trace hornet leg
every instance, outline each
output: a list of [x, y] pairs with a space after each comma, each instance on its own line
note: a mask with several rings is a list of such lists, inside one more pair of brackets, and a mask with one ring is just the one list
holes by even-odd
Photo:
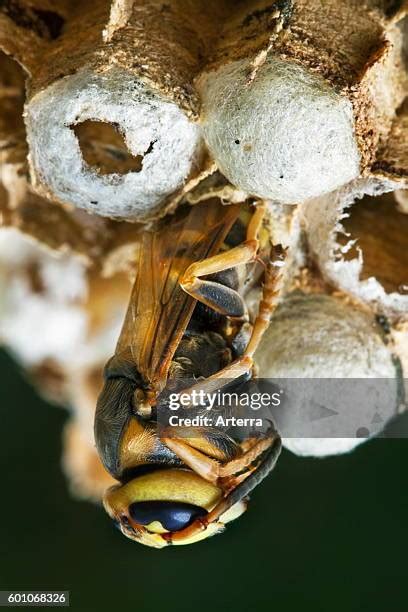
[[[223, 466], [214, 467], [214, 475], [217, 470], [219, 474], [217, 482], [223, 489], [224, 496], [207, 516], [200, 518], [184, 529], [174, 533], [163, 534], [163, 538], [170, 543], [192, 537], [206, 529], [210, 524], [215, 522], [229, 509], [244, 498], [272, 471], [275, 466], [281, 450], [281, 442], [279, 436], [272, 427], [266, 437], [256, 442], [238, 459], [234, 459]], [[177, 449], [184, 454], [178, 442], [171, 439], [166, 439], [166, 443], [172, 441], [174, 453]], [[231, 481], [226, 488], [225, 474], [230, 473], [229, 478], [236, 478], [231, 491]]]
[[217, 282], [202, 279], [201, 277], [218, 273], [240, 265], [246, 264], [256, 260], [259, 247], [259, 233], [265, 213], [265, 205], [258, 205], [248, 226], [246, 242], [227, 251], [190, 265], [184, 274], [180, 282], [181, 287], [190, 295], [219, 313], [231, 317], [243, 317], [246, 311], [244, 302], [238, 292]]

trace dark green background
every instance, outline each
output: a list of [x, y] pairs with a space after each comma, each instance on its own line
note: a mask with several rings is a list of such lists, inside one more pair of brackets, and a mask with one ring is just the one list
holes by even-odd
[[38, 398], [10, 359], [0, 353], [1, 379], [1, 443], [0, 447], [1, 515], [0, 589], [63, 589], [71, 591], [71, 610], [128, 610], [143, 611], [226, 610], [309, 610], [313, 611], [404, 610], [408, 608], [407, 564], [408, 548], [408, 440], [375, 440], [344, 457], [321, 460], [299, 459], [285, 451], [276, 470], [253, 495], [249, 511], [222, 535], [191, 547], [174, 548], [158, 551], [145, 548], [126, 540], [113, 526], [100, 508], [71, 500], [60, 467], [61, 431], [68, 415]]

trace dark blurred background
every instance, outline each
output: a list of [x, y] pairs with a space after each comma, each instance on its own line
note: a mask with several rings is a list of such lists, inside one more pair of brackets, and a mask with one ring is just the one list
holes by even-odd
[[70, 498], [60, 466], [62, 428], [68, 416], [64, 411], [46, 403], [35, 394], [18, 368], [6, 354], [0, 352], [1, 415], [0, 473], [1, 483], [0, 527], [1, 531], [0, 590], [70, 590], [72, 610], [130, 610], [158, 612], [197, 610], [277, 610], [346, 611], [362, 610], [406, 610], [408, 606], [408, 440], [380, 439], [364, 445], [350, 455], [322, 460], [302, 459], [284, 452], [274, 473], [254, 492], [249, 511], [222, 535], [190, 547], [171, 548], [159, 551], [145, 548], [125, 539], [113, 526], [101, 508]]

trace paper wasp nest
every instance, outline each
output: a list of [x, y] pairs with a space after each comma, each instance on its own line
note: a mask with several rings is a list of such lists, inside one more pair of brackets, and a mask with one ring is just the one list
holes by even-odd
[[[2, 3], [0, 10], [0, 215], [1, 341], [32, 374], [39, 387], [57, 402], [72, 407], [73, 419], [66, 435], [65, 465], [78, 493], [97, 499], [110, 479], [103, 470], [93, 448], [92, 421], [102, 367], [114, 349], [135, 273], [131, 263], [144, 225], [173, 212], [181, 202], [195, 203], [216, 196], [224, 203], [267, 200], [270, 213], [269, 228], [273, 242], [289, 248], [280, 295], [281, 304], [257, 354], [261, 374], [297, 377], [375, 376], [399, 379], [408, 372], [408, 190], [407, 22], [404, 2], [341, 0], [218, 1], [88, 0], [24, 0]], [[302, 454], [324, 455], [349, 450], [361, 440], [289, 441], [287, 447]], [[389, 419], [400, 409], [396, 404], [389, 407]]]

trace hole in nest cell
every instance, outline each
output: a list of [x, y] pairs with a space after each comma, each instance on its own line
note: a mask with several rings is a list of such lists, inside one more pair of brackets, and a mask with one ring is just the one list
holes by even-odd
[[118, 128], [113, 124], [98, 121], [86, 120], [84, 122], [71, 126], [78, 140], [82, 155], [85, 162], [92, 168], [102, 175], [115, 174], [126, 174], [132, 172], [141, 172], [143, 168], [143, 162], [145, 157], [152, 152], [155, 142], [151, 143], [143, 155], [133, 155], [126, 146], [124, 139]]
[[373, 277], [381, 284], [387, 293], [397, 292], [404, 295], [408, 293], [408, 215], [399, 210], [393, 193], [375, 197], [367, 196], [352, 206], [348, 211], [350, 216], [342, 222], [345, 230], [351, 236], [337, 235], [337, 241], [342, 247], [352, 240], [356, 240], [355, 244], [342, 258], [347, 261], [358, 258], [358, 247], [362, 251], [363, 266], [360, 278], [364, 280]]
[[54, 11], [27, 6], [25, 4], [31, 4], [16, 0], [1, 0], [0, 5], [0, 11], [20, 27], [32, 31], [41, 38], [49, 39], [53, 40], [57, 38], [61, 35], [65, 21], [63, 17]]
[[21, 66], [13, 59], [4, 53], [0, 51], [0, 130], [2, 143], [3, 159], [4, 163], [24, 163], [27, 155], [26, 132], [23, 118], [23, 114], [25, 97], [25, 73]]
[[20, 98], [24, 98], [25, 82], [25, 75], [22, 67], [11, 57], [0, 50], [0, 78], [1, 98], [5, 95], [12, 96]]
[[64, 18], [57, 13], [49, 10], [33, 9], [34, 14], [41, 20], [47, 30], [50, 37], [53, 40], [57, 38], [61, 35], [65, 22]]

